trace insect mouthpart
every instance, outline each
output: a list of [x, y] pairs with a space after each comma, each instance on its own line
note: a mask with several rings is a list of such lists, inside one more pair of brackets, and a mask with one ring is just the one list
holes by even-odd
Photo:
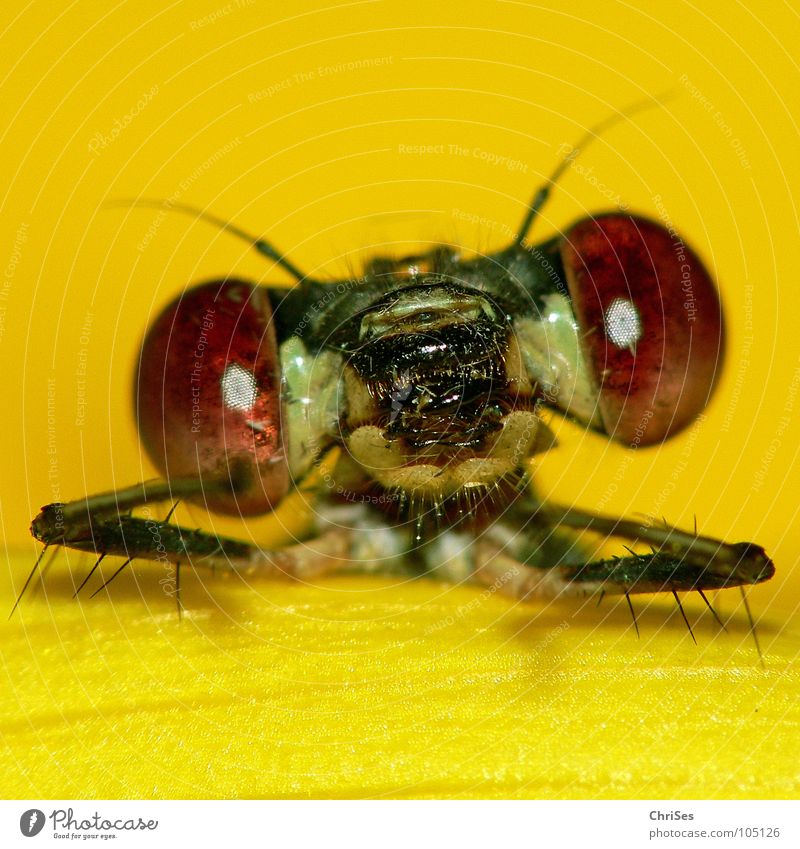
[[529, 445], [536, 428], [531, 420], [526, 438], [507, 444], [510, 435], [504, 433], [511, 415], [533, 419], [530, 383], [516, 381], [518, 356], [513, 331], [504, 313], [483, 293], [438, 280], [389, 293], [358, 317], [360, 345], [352, 354], [348, 364], [350, 447], [355, 459], [388, 485], [434, 490], [443, 495], [460, 488], [489, 485], [508, 472]]

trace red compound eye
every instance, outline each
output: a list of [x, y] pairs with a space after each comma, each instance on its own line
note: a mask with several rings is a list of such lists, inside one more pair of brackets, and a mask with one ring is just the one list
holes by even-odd
[[214, 493], [211, 486], [195, 500], [220, 513], [254, 515], [272, 510], [289, 489], [289, 474], [281, 430], [280, 389], [280, 366], [269, 298], [263, 290], [239, 280], [209, 282], [190, 290], [167, 307], [149, 329], [142, 346], [135, 389], [140, 436], [150, 456], [167, 478], [194, 477], [208, 481], [230, 480], [246, 481], [236, 492]]
[[600, 392], [599, 404], [605, 431], [619, 441], [644, 445], [660, 442], [687, 425], [706, 405], [721, 365], [724, 348], [724, 331], [721, 307], [715, 286], [700, 260], [674, 233], [647, 219], [613, 214], [580, 221], [568, 231], [560, 248], [574, 311], [583, 337], [583, 349]]

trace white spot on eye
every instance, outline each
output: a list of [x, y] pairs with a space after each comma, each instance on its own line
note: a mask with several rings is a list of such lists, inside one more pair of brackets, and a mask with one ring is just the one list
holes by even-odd
[[239, 410], [251, 410], [255, 404], [258, 392], [258, 386], [254, 374], [235, 362], [227, 366], [221, 378], [221, 386], [223, 403], [226, 407]]
[[638, 309], [630, 300], [623, 298], [615, 298], [605, 312], [605, 325], [607, 335], [614, 345], [621, 349], [628, 349], [634, 353], [636, 344], [642, 337], [642, 324]]
[[554, 324], [558, 321], [560, 317], [558, 313], [556, 312], [551, 312], [547, 317], [548, 322], [552, 324]]

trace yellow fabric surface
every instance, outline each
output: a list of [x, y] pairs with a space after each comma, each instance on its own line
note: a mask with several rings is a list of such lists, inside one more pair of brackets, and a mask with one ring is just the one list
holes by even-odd
[[[271, 797], [796, 798], [798, 794], [798, 634], [784, 618], [791, 608], [781, 601], [780, 583], [750, 592], [756, 614], [772, 598], [758, 631], [766, 656], [762, 670], [736, 593], [719, 595], [721, 610], [733, 616], [723, 634], [699, 603], [686, 603], [699, 643], [694, 646], [677, 611], [666, 601], [637, 599], [642, 638], [637, 641], [625, 604], [516, 604], [470, 587], [448, 587], [437, 583], [346, 577], [309, 587], [184, 573], [185, 619], [178, 621], [173, 601], [161, 592], [159, 568], [144, 564], [113, 582], [110, 595], [72, 602], [73, 582], [60, 554], [38, 595], [25, 598], [11, 621], [2, 623], [3, 686], [0, 719], [3, 735], [3, 792], [6, 797], [65, 797], [244, 798]], [[30, 566], [29, 558], [14, 557], [12, 567], [19, 586]], [[0, 608], [9, 609], [13, 598], [6, 582]]]

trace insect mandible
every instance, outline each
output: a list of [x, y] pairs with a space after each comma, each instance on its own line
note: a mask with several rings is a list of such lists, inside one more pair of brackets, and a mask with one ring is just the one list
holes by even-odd
[[[598, 132], [642, 107], [637, 105], [589, 130], [535, 195], [512, 244], [498, 252], [465, 259], [446, 245], [416, 256], [373, 259], [358, 278], [324, 282], [306, 276], [274, 246], [210, 215], [172, 203], [241, 237], [296, 278], [294, 286], [263, 286], [236, 279], [213, 280], [190, 288], [163, 310], [146, 332], [135, 377], [134, 396], [140, 438], [162, 479], [75, 501], [46, 505], [32, 523], [32, 534], [41, 543], [96, 553], [126, 558], [114, 574], [138, 558], [303, 580], [343, 571], [409, 571], [486, 585], [515, 598], [625, 594], [700, 591], [756, 584], [771, 578], [775, 568], [760, 546], [750, 543], [732, 544], [669, 527], [604, 516], [540, 501], [532, 490], [528, 460], [553, 445], [541, 411], [555, 410], [612, 439], [638, 447], [660, 443], [688, 425], [705, 407], [720, 370], [724, 348], [724, 317], [715, 285], [700, 259], [687, 246], [677, 255], [672, 232], [658, 222], [617, 211], [581, 219], [554, 238], [531, 245], [528, 233], [560, 176]], [[253, 516], [275, 511], [291, 492], [314, 478], [324, 460], [329, 468], [317, 494], [306, 536], [278, 550], [131, 514], [139, 506], [183, 499], [222, 514]], [[563, 529], [590, 530], [649, 546], [651, 551], [592, 561]]]

